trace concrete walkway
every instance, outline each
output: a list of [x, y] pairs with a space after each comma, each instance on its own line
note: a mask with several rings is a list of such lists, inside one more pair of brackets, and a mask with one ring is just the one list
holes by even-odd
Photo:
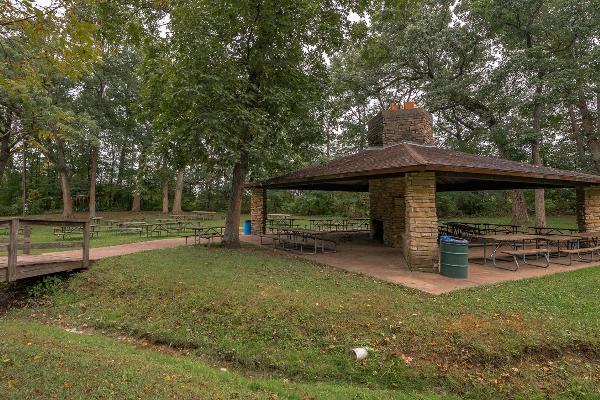
[[[473, 262], [469, 263], [469, 277], [465, 279], [448, 278], [437, 273], [410, 271], [400, 249], [388, 247], [364, 237], [359, 236], [350, 241], [343, 242], [339, 244], [335, 253], [302, 254], [296, 253], [299, 257], [355, 273], [373, 277], [388, 282], [402, 285], [432, 294], [437, 295], [457, 290], [512, 281], [538, 277], [600, 265], [600, 261], [590, 262], [574, 262], [571, 267], [553, 263], [547, 268], [539, 268], [523, 264], [518, 271], [511, 271], [494, 267], [489, 260], [486, 265], [478, 264]], [[252, 236], [242, 236], [242, 240], [250, 243], [259, 244], [259, 238]], [[482, 250], [473, 248], [470, 252], [470, 258], [482, 257]], [[498, 261], [499, 265], [506, 267], [514, 267], [514, 263], [510, 260]], [[560, 262], [566, 262], [566, 258], [561, 258]]]

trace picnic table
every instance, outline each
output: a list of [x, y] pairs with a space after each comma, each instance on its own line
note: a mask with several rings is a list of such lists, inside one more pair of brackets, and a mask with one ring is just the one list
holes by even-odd
[[273, 231], [277, 230], [279, 228], [285, 228], [285, 227], [289, 228], [298, 227], [299, 229], [299, 225], [295, 223], [295, 222], [299, 220], [298, 218], [288, 218], [284, 219], [267, 219], [267, 228]]
[[270, 219], [289, 219], [291, 216], [291, 214], [275, 213], [269, 213], [271, 214], [267, 214], [267, 218]]
[[[215, 238], [223, 239], [225, 227], [221, 226], [219, 227], [193, 227], [189, 228], [193, 231], [194, 244], [200, 244], [202, 239], [206, 239], [208, 248], [212, 242], [213, 242]], [[188, 236], [185, 236], [186, 240], [186, 245], [187, 243]]]
[[[83, 227], [74, 225], [62, 225], [64, 226], [53, 227], [53, 235], [60, 238], [64, 240], [73, 236], [77, 236], [82, 235], [83, 237]], [[90, 224], [90, 238], [94, 238], [94, 234], [97, 238], [99, 235], [99, 231], [97, 225], [93, 224]]]
[[366, 218], [350, 218], [346, 219], [332, 218], [321, 218], [317, 219], [311, 219], [307, 220], [309, 223], [309, 229], [333, 232], [349, 232], [368, 231], [370, 226], [370, 221]]
[[[284, 250], [288, 250], [285, 245], [291, 246], [291, 249], [295, 249], [299, 248], [301, 253], [304, 252], [304, 247], [309, 245], [309, 242], [312, 242], [313, 253], [316, 254], [320, 248], [323, 254], [327, 250], [335, 252], [336, 241], [325, 237], [330, 232], [319, 231], [303, 228], [291, 228], [283, 227], [277, 229], [277, 242], [281, 245]], [[333, 244], [333, 249], [327, 249], [325, 245], [326, 243]]]
[[148, 223], [144, 221], [120, 221], [122, 222], [117, 222], [116, 227], [117, 232], [121, 233], [128, 232], [135, 232], [140, 234], [140, 237], [143, 232], [145, 227]]
[[[565, 265], [571, 265], [573, 260], [573, 255], [577, 255], [582, 260], [581, 254], [590, 254], [592, 260], [594, 252], [600, 252], [600, 247], [595, 246], [589, 247], [581, 247], [580, 242], [586, 235], [580, 235], [576, 234], [564, 235], [559, 234], [553, 235], [519, 234], [496, 234], [494, 235], [475, 235], [474, 239], [482, 241], [484, 250], [484, 263], [487, 262], [486, 246], [491, 244], [492, 248], [491, 259], [495, 267], [507, 269], [496, 263], [497, 254], [501, 247], [508, 244], [513, 249], [501, 251], [502, 253], [512, 257], [515, 263], [516, 271], [519, 267], [519, 259], [526, 264], [546, 268], [549, 266], [551, 257], [558, 259], [564, 254], [569, 257], [568, 263], [564, 263], [559, 261], [553, 261], [553, 263]], [[527, 261], [527, 256], [536, 256], [538, 259], [540, 255], [544, 257], [546, 261], [545, 265], [534, 264]], [[592, 237], [600, 238], [600, 233], [589, 233], [588, 237]], [[535, 248], [527, 248], [527, 243], [535, 243]], [[556, 245], [556, 251], [551, 250], [552, 245]], [[544, 243], [544, 247], [540, 247], [540, 242]]]
[[[600, 232], [576, 232], [570, 235], [561, 235], [564, 236], [573, 238], [572, 242], [576, 242], [576, 246], [568, 247], [562, 250], [558, 249], [558, 255], [565, 254], [569, 257], [568, 263], [562, 265], [571, 265], [573, 260], [573, 255], [576, 255], [580, 261], [585, 261], [590, 262], [594, 260], [594, 253], [597, 253], [600, 257], [600, 247], [598, 241], [600, 238]], [[589, 254], [590, 256], [589, 260], [583, 259], [582, 254]], [[582, 242], [586, 245], [582, 246]]]
[[145, 230], [145, 232], [147, 237], [150, 237], [157, 233], [159, 237], [164, 233], [168, 236], [172, 231], [179, 232], [184, 231], [190, 228], [191, 222], [185, 220], [163, 219], [157, 219], [158, 222], [151, 223], [147, 223], [141, 227]]
[[160, 218], [155, 220], [159, 222], [160, 223], [175, 223], [179, 220], [172, 218]]
[[211, 211], [207, 211], [195, 210], [191, 212], [194, 214], [195, 219], [207, 220], [216, 218], [217, 214], [217, 212]]
[[444, 234], [452, 235], [453, 236], [466, 238], [475, 237], [480, 235], [501, 234], [515, 234], [524, 233], [519, 225], [505, 224], [482, 223], [472, 222], [466, 222], [448, 221], [441, 223], [440, 231]]
[[[539, 248], [539, 241], [545, 240], [545, 236], [529, 234], [518, 234], [485, 234], [473, 235], [473, 239], [482, 241], [484, 252], [484, 264], [487, 263], [487, 255], [486, 250], [488, 245], [492, 245], [491, 260], [494, 266], [498, 268], [507, 269], [496, 262], [498, 252], [501, 247], [507, 245], [511, 245], [511, 250], [503, 251], [503, 253], [511, 256], [514, 260], [516, 265], [516, 269], [510, 269], [516, 271], [519, 267], [517, 257], [522, 257], [524, 263], [527, 263], [526, 255], [536, 255], [536, 257], [542, 254], [546, 259], [546, 268], [549, 263], [549, 253], [548, 248]], [[535, 249], [526, 249], [526, 243], [535, 242]], [[535, 263], [530, 265], [538, 266]]]

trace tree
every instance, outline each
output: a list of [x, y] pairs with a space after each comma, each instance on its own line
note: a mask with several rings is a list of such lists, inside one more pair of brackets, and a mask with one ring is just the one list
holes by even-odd
[[172, 61], [163, 63], [168, 81], [163, 87], [165, 106], [159, 116], [164, 123], [163, 132], [175, 143], [178, 152], [188, 152], [187, 158], [229, 166], [231, 187], [225, 226], [224, 245], [232, 247], [239, 246], [240, 211], [245, 182], [249, 173], [258, 173], [261, 168], [285, 163], [320, 140], [319, 123], [315, 117], [321, 101], [320, 96], [327, 79], [325, 56], [342, 43], [349, 7], [345, 2], [308, 0], [258, 1], [219, 1], [188, 0], [174, 3], [171, 10], [169, 57]]
[[7, 162], [19, 143], [30, 140], [35, 145], [44, 145], [41, 149], [56, 166], [63, 194], [64, 214], [68, 216], [72, 215], [72, 204], [67, 162], [65, 156], [68, 137], [64, 134], [73, 132], [71, 122], [79, 123], [85, 120], [85, 115], [80, 119], [70, 114], [70, 107], [64, 100], [65, 83], [87, 71], [96, 56], [92, 37], [95, 26], [83, 17], [81, 4], [67, 0], [54, 3], [47, 7], [22, 1], [10, 2], [0, 12], [0, 84], [0, 180]]

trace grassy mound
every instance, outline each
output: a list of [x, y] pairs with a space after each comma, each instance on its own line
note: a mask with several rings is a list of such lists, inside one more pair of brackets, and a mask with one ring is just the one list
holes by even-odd
[[[90, 270], [75, 276], [40, 304], [10, 313], [12, 318], [27, 318], [65, 327], [91, 328], [108, 333], [125, 335], [186, 350], [207, 361], [221, 363], [241, 372], [305, 382], [324, 382], [373, 388], [449, 393], [476, 398], [562, 396], [566, 398], [597, 396], [600, 385], [600, 267], [537, 279], [457, 292], [437, 297], [303, 261], [251, 248], [234, 251], [216, 248], [179, 248], [137, 254], [103, 261]], [[370, 358], [358, 363], [351, 360], [347, 352], [356, 345], [370, 348]]]

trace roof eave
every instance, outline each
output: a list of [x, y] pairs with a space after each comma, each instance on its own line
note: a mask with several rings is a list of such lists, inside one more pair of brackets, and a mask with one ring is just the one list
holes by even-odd
[[591, 175], [584, 177], [572, 177], [555, 175], [546, 173], [534, 173], [506, 170], [454, 166], [434, 164], [422, 164], [416, 165], [376, 170], [362, 171], [357, 171], [350, 173], [334, 174], [300, 178], [289, 178], [281, 177], [259, 182], [246, 183], [247, 187], [280, 188], [301, 184], [319, 183], [321, 182], [350, 180], [358, 178], [368, 178], [372, 179], [383, 178], [398, 175], [402, 175], [408, 172], [423, 172], [427, 171], [438, 172], [465, 173], [465, 174], [495, 176], [508, 178], [512, 177], [534, 181], [535, 180], [542, 180], [550, 184], [570, 186], [595, 185], [600, 185], [600, 176], [596, 177]]

